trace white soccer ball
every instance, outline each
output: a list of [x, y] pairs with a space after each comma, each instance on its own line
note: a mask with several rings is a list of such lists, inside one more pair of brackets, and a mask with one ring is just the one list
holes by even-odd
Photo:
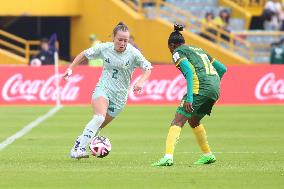
[[42, 64], [41, 60], [37, 58], [33, 58], [35, 59], [32, 59], [31, 63], [30, 61], [30, 66], [37, 67], [41, 66]]
[[90, 144], [89, 146], [93, 156], [97, 157], [98, 158], [102, 158], [107, 156], [111, 150], [111, 143], [109, 139], [107, 137], [103, 136], [97, 136], [92, 139]]

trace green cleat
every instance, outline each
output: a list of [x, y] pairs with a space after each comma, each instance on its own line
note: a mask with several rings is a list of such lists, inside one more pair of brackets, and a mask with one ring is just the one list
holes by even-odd
[[161, 166], [172, 166], [173, 164], [173, 159], [164, 157], [162, 158], [158, 161], [152, 164], [152, 166], [158, 167]]
[[216, 161], [216, 157], [212, 154], [208, 156], [203, 155], [200, 157], [201, 158], [197, 160], [194, 164], [197, 165], [210, 164], [215, 162]]

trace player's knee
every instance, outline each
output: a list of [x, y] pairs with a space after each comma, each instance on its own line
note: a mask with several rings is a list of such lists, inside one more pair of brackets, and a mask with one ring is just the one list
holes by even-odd
[[186, 120], [178, 120], [174, 119], [171, 124], [171, 125], [180, 126], [178, 127], [183, 127], [186, 122]]
[[93, 117], [93, 118], [97, 123], [99, 125], [103, 124], [103, 123], [105, 120], [105, 116], [104, 116], [101, 114], [95, 114]]
[[188, 120], [189, 125], [193, 128], [198, 127], [196, 126], [200, 125], [200, 121], [194, 120]]
[[193, 116], [189, 119], [188, 118], [188, 122], [191, 127], [194, 128], [200, 125], [200, 122], [202, 118], [203, 117]]

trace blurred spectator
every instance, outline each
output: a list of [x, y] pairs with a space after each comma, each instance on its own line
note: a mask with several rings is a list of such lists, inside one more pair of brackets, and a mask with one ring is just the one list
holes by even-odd
[[130, 35], [129, 42], [130, 44], [134, 46], [134, 47], [140, 51], [140, 50], [136, 43], [135, 42], [134, 36], [132, 35]]
[[89, 38], [92, 46], [96, 46], [94, 45], [101, 43], [101, 41], [99, 40], [97, 40], [97, 38], [96, 34], [91, 34]]
[[262, 15], [263, 21], [263, 26], [265, 30], [280, 30], [281, 26], [280, 15], [281, 17], [282, 12], [282, 8], [281, 3], [277, 0], [268, 0], [265, 5], [264, 8]]
[[54, 56], [53, 52], [50, 51], [49, 46], [49, 40], [46, 38], [42, 38], [40, 44], [40, 48], [41, 48], [38, 54], [37, 54], [33, 57], [31, 62], [30, 65], [33, 66], [49, 65], [53, 65], [54, 63]]
[[230, 14], [228, 10], [224, 9], [220, 11], [219, 16], [214, 19], [214, 23], [219, 27], [226, 31], [230, 32], [228, 27], [229, 25], [230, 18]]
[[[153, 7], [155, 5], [156, 1], [157, 0], [131, 0], [137, 7], [140, 3], [144, 8], [147, 7], [145, 8], [149, 7]], [[166, 0], [162, 0], [164, 1]]]
[[281, 39], [279, 43], [278, 44], [277, 46], [275, 43], [273, 48], [272, 46], [270, 58], [270, 63], [273, 64], [284, 64], [284, 39]]
[[280, 30], [283, 31], [284, 31], [284, 0], [282, 0], [281, 5], [281, 10], [279, 15], [280, 25]]
[[[230, 32], [229, 28], [230, 14], [228, 10], [224, 9], [220, 11], [219, 16], [214, 19], [214, 23], [221, 29], [222, 29], [227, 32]], [[223, 35], [222, 33], [221, 37], [226, 40], [229, 40], [229, 37], [227, 35]]]
[[[99, 58], [94, 59], [90, 60], [89, 61], [88, 63], [90, 67], [91, 66], [99, 67], [103, 66], [103, 60]], [[94, 34], [91, 34], [89, 38], [91, 43], [92, 47], [94, 47], [98, 44], [102, 42], [96, 38], [98, 37]]]
[[55, 64], [54, 55], [55, 52], [59, 50], [59, 40], [58, 42], [57, 37], [56, 33], [55, 33], [51, 35], [50, 39], [45, 38], [41, 39], [39, 53], [35, 55], [32, 59], [30, 63], [31, 66], [52, 65]]
[[213, 19], [214, 21], [214, 14], [211, 12], [207, 12], [205, 16], [202, 20], [202, 26], [200, 36], [201, 36], [211, 41], [215, 42], [215, 40], [210, 36], [205, 32], [208, 32], [212, 34], [216, 35], [216, 31], [213, 26], [214, 24]]

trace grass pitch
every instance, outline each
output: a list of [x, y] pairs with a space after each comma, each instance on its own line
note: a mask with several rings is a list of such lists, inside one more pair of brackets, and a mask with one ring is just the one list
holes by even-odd
[[[167, 135], [169, 125], [175, 113], [175, 106], [129, 106], [105, 129], [100, 134], [106, 136], [112, 141], [112, 150], [109, 156], [103, 159], [91, 158], [77, 161], [69, 158], [69, 152], [75, 139], [82, 131], [85, 125], [91, 118], [91, 108], [79, 106], [73, 107], [64, 107], [53, 116], [41, 123], [30, 132], [10, 145], [0, 152], [0, 189], [87, 189], [91, 188], [106, 189], [165, 189], [169, 188], [212, 189], [241, 189], [284, 188], [284, 106], [219, 106], [215, 107], [211, 116], [205, 118], [203, 122], [207, 131], [209, 143], [217, 158], [217, 162], [211, 165], [197, 166], [192, 164], [201, 154], [190, 128], [186, 126], [182, 131], [182, 135], [176, 147], [174, 159], [174, 166], [157, 168], [149, 165], [163, 156], [165, 140]], [[53, 107], [0, 107], [0, 143], [46, 112]]]

